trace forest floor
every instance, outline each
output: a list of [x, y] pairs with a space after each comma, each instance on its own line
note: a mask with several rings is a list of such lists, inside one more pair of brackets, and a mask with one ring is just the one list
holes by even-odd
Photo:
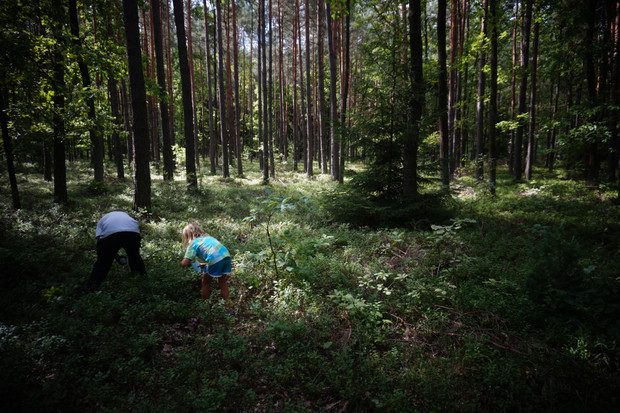
[[[308, 177], [280, 166], [270, 185], [262, 185], [257, 163], [246, 165], [246, 176], [225, 179], [201, 174], [197, 191], [186, 191], [183, 177], [166, 183], [154, 172], [151, 213], [132, 213], [132, 181], [107, 180], [105, 193], [95, 193], [87, 165], [69, 164], [69, 204], [53, 204], [53, 183], [44, 181], [34, 167], [22, 167], [17, 178], [24, 209], [12, 210], [7, 183], [0, 188], [0, 410], [20, 412], [192, 411], [299, 412], [415, 411], [424, 412], [614, 412], [620, 405], [620, 207], [615, 202], [615, 187], [588, 188], [585, 183], [552, 173], [527, 183], [515, 183], [508, 175], [500, 174], [495, 197], [489, 194], [488, 187], [464, 175], [453, 182], [451, 193], [441, 198], [442, 214], [413, 216], [392, 227], [359, 223], [367, 206], [346, 200], [338, 185], [325, 176]], [[96, 257], [94, 234], [98, 218], [112, 210], [126, 210], [140, 220], [143, 238], [142, 253], [148, 272], [147, 280], [116, 263], [98, 292], [81, 292]], [[234, 266], [230, 282], [232, 304], [224, 303], [217, 288], [206, 303], [200, 299], [200, 279], [192, 270], [179, 267], [183, 253], [180, 232], [189, 221], [196, 221], [231, 250]], [[438, 190], [432, 180], [422, 191], [430, 193]], [[235, 314], [225, 312], [231, 304]]]

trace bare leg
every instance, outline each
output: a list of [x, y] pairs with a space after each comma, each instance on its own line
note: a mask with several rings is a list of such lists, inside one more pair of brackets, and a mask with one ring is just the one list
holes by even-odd
[[226, 302], [227, 304], [229, 301], [229, 291], [226, 280], [227, 276], [225, 275], [220, 276], [222, 277], [217, 278], [217, 281], [222, 293], [222, 296]]
[[207, 300], [209, 298], [210, 294], [210, 278], [211, 277], [206, 274], [202, 274], [202, 280], [201, 295], [203, 300]]

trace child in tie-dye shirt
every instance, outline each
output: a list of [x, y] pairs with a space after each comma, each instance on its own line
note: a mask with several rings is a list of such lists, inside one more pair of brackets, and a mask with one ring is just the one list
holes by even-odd
[[[181, 267], [187, 267], [191, 265], [195, 267], [202, 267], [202, 282], [201, 295], [203, 300], [207, 300], [210, 294], [210, 277], [215, 278], [221, 290], [224, 300], [229, 304], [229, 292], [226, 280], [232, 269], [231, 258], [227, 248], [214, 238], [210, 236], [196, 223], [190, 223], [183, 229], [182, 236], [183, 245], [186, 250], [183, 260], [181, 262]], [[201, 263], [193, 262], [198, 258], [204, 262]]]

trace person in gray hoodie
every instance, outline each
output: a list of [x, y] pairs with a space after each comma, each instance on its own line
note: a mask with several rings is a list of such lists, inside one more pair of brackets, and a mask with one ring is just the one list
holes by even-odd
[[[114, 211], [104, 215], [99, 221], [96, 228], [97, 252], [97, 259], [93, 266], [91, 274], [86, 286], [86, 291], [92, 291], [99, 288], [99, 287], [106, 277], [114, 260], [119, 258], [118, 253], [121, 248], [126, 252], [129, 265], [132, 272], [136, 272], [145, 276], [147, 275], [144, 262], [140, 255], [141, 241], [140, 231], [138, 222], [126, 213], [121, 211]], [[119, 263], [123, 263], [120, 259]]]

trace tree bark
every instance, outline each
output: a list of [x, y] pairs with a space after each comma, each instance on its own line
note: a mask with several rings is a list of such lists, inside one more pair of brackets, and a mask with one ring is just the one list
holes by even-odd
[[457, 102], [458, 82], [457, 84], [458, 76], [457, 60], [459, 41], [459, 33], [461, 20], [460, 15], [459, 0], [451, 0], [450, 15], [450, 54], [450, 66], [448, 92], [448, 136], [449, 175], [455, 170], [456, 164], [456, 155], [455, 150], [457, 141], [456, 136], [457, 131], [456, 124]]
[[[539, 36], [539, 28], [540, 24], [537, 18], [535, 20], [533, 30], [533, 36], [532, 57], [530, 67], [531, 82], [530, 86], [530, 90], [528, 138], [525, 173], [527, 181], [530, 181], [532, 177], [532, 168], [536, 158], [535, 149], [536, 142], [535, 139], [535, 131], [536, 121], [535, 117], [536, 113], [536, 99], [538, 58]], [[535, 15], [539, 9], [537, 5]]]
[[489, 185], [492, 194], [495, 194], [496, 184], [497, 156], [496, 139], [497, 110], [498, 81], [498, 27], [497, 0], [488, 0], [489, 4], [490, 41], [491, 45], [490, 58], [490, 92], [489, 101], [488, 124], [489, 146]]
[[[103, 137], [97, 126], [94, 98], [91, 92], [91, 80], [87, 65], [81, 53], [79, 51], [77, 55], [78, 66], [82, 80], [83, 92], [87, 94], [86, 101], [88, 109], [88, 115], [90, 119], [89, 133], [92, 145], [92, 163], [94, 170], [94, 180], [100, 182], [104, 182], [104, 169], [103, 165], [104, 157]], [[69, 10], [70, 26], [74, 44], [79, 48], [81, 45], [81, 41], [79, 31], [79, 23], [76, 2], [76, 0], [69, 0]]]
[[306, 81], [307, 113], [306, 117], [307, 137], [307, 142], [306, 146], [307, 150], [306, 157], [307, 158], [306, 163], [307, 165], [306, 172], [309, 177], [313, 176], [314, 143], [313, 122], [312, 110], [313, 106], [312, 101], [311, 84], [311, 80], [310, 76], [311, 72], [310, 57], [311, 53], [310, 36], [310, 11], [309, 0], [305, 0], [305, 41], [306, 51], [305, 55], [306, 65]]
[[151, 6], [153, 11], [154, 41], [156, 60], [157, 81], [159, 88], [159, 101], [161, 121], [162, 135], [163, 169], [163, 176], [164, 180], [174, 180], [174, 161], [172, 149], [172, 138], [170, 130], [170, 126], [168, 102], [173, 96], [167, 96], [167, 91], [162, 40], [162, 30], [160, 4], [160, 0], [151, 0]]
[[178, 49], [182, 91], [184, 123], [185, 146], [186, 154], [186, 180], [188, 189], [193, 189], [197, 188], [197, 177], [196, 173], [194, 136], [192, 95], [190, 71], [188, 61], [188, 56], [184, 23], [183, 0], [173, 0], [174, 10], [174, 15], [177, 32]]
[[114, 148], [114, 159], [117, 171], [117, 178], [120, 180], [124, 180], [123, 150], [119, 131], [121, 127], [121, 123], [120, 110], [117, 79], [112, 76], [110, 76], [108, 80], [108, 88], [110, 96], [110, 102], [113, 125], [112, 139]]
[[446, 53], [446, 0], [438, 0], [437, 27], [437, 32], [438, 40], [437, 44], [438, 50], [438, 63], [439, 67], [438, 84], [438, 119], [440, 142], [440, 179], [443, 186], [448, 189], [450, 183], [449, 162], [449, 143], [450, 137], [448, 127], [448, 95]]
[[406, 199], [415, 199], [418, 195], [417, 166], [417, 154], [419, 143], [420, 124], [422, 117], [425, 97], [424, 92], [425, 87], [423, 75], [421, 9], [421, 4], [420, 0], [409, 0], [409, 28], [410, 68], [411, 96], [409, 104], [409, 111], [407, 132], [404, 136], [403, 171], [403, 194]]
[[351, 6], [351, 0], [346, 0], [345, 28], [344, 39], [345, 44], [344, 49], [343, 65], [344, 69], [341, 81], [342, 90], [341, 99], [340, 125], [340, 163], [338, 171], [338, 183], [344, 183], [344, 165], [345, 155], [344, 151], [346, 138], [348, 130], [346, 126], [347, 110], [347, 102], [349, 95], [349, 87], [350, 77], [349, 73], [350, 61], [350, 28]]
[[325, 7], [327, 28], [328, 48], [328, 56], [330, 76], [330, 96], [329, 100], [330, 108], [329, 124], [330, 148], [330, 171], [333, 179], [337, 181], [340, 174], [339, 169], [340, 165], [338, 148], [339, 148], [338, 136], [336, 132], [337, 108], [337, 97], [336, 99], [337, 88], [336, 55], [333, 34], [333, 22], [330, 3], [326, 0]]
[[5, 92], [4, 88], [0, 88], [0, 125], [2, 133], [5, 155], [6, 159], [12, 197], [12, 204], [14, 209], [21, 209], [21, 205], [16, 177], [13, 155], [12, 137], [9, 134], [8, 123], [8, 119], [6, 114], [7, 106], [5, 103]]
[[[519, 90], [518, 113], [520, 115], [527, 113], [526, 101], [528, 93], [527, 88], [527, 83], [528, 79], [527, 72], [529, 61], [529, 52], [532, 9], [532, 4], [533, 0], [525, 0], [526, 4], [521, 45], [520, 59], [521, 77]], [[524, 126], [524, 121], [517, 117], [518, 123], [517, 129], [515, 134], [514, 153], [514, 175], [516, 181], [521, 180], [522, 174], [522, 153]]]
[[238, 33], [236, 15], [236, 5], [235, 0], [232, 0], [231, 4], [232, 10], [233, 49], [234, 81], [233, 89], [234, 87], [234, 140], [236, 145], [237, 161], [237, 172], [238, 176], [243, 176], [243, 164], [242, 160], [243, 148], [240, 130], [240, 109], [239, 86], [239, 62]]
[[207, 102], [208, 112], [209, 144], [210, 171], [211, 175], [216, 175], [216, 164], [217, 150], [216, 139], [214, 130], [213, 109], [212, 77], [211, 68], [211, 58], [209, 29], [208, 18], [209, 13], [207, 7], [206, 0], [203, 0], [204, 15], [205, 35], [206, 74], [207, 80]]
[[224, 78], [223, 58], [224, 54], [223, 49], [223, 43], [221, 1], [219, 0], [215, 0], [216, 14], [216, 27], [217, 47], [218, 69], [219, 101], [220, 123], [220, 135], [222, 150], [222, 175], [225, 179], [229, 177], [229, 157], [228, 144], [229, 136], [226, 119], [226, 102]]
[[137, 0], [123, 0], [123, 8], [129, 78], [133, 113], [133, 135], [135, 159], [134, 166], [134, 192], [133, 209], [137, 211], [141, 209], [151, 210], [151, 183], [149, 161], [149, 138], [147, 120], [146, 93], [142, 63], [142, 55], [140, 45], [140, 38]]
[[477, 125], [476, 134], [476, 154], [477, 176], [477, 181], [482, 181], [484, 177], [484, 106], [486, 79], [484, 68], [486, 59], [485, 54], [487, 31], [488, 7], [487, 0], [483, 0], [482, 8], [483, 12], [481, 23], [481, 33], [482, 39], [480, 43], [480, 49], [478, 53], [478, 88], [476, 110], [476, 121]]

